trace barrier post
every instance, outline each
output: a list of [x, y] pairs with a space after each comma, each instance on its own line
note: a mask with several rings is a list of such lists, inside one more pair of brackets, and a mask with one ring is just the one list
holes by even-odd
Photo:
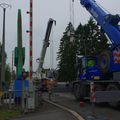
[[92, 104], [92, 113], [94, 116], [95, 112], [95, 108], [96, 96], [95, 91], [96, 93], [94, 82], [91, 82], [90, 85], [90, 100]]

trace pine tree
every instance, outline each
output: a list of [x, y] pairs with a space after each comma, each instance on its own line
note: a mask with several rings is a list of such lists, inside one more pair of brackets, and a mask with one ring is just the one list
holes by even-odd
[[[109, 49], [109, 46], [108, 41], [106, 37], [103, 32], [102, 33], [100, 28], [92, 18], [91, 17], [87, 24], [84, 25], [80, 24], [77, 28], [75, 32], [74, 29], [71, 23], [69, 23], [65, 30], [65, 33], [64, 31], [63, 36], [60, 41], [59, 52], [57, 54], [59, 55], [57, 56], [58, 62], [58, 80], [61, 81], [68, 81], [70, 82], [74, 80], [76, 76], [77, 73], [75, 68], [76, 60], [76, 56], [79, 55], [85, 55], [89, 56], [94, 55], [99, 55], [103, 50], [108, 49]], [[70, 33], [74, 33], [74, 38], [72, 41], [70, 38]]]
[[[10, 83], [11, 80], [11, 71], [10, 71], [10, 67], [9, 64], [5, 64], [5, 84], [6, 84], [6, 86], [8, 87]], [[0, 79], [1, 79], [2, 46], [0, 42]], [[7, 54], [5, 53], [5, 61], [7, 60]], [[5, 62], [6, 63], [6, 62]]]
[[75, 31], [74, 30], [74, 29], [71, 23], [69, 23], [64, 33], [63, 32], [63, 36], [60, 41], [60, 45], [58, 55], [58, 57], [57, 57], [59, 61], [58, 64], [58, 69], [59, 67], [58, 73], [58, 77], [59, 81], [67, 81], [65, 82], [69, 81], [70, 83], [70, 81], [74, 80], [75, 76], [75, 72], [74, 67], [76, 54], [75, 51], [76, 53], [76, 48], [74, 44], [74, 41], [71, 41], [70, 38], [70, 33]]
[[107, 38], [103, 32], [102, 33], [100, 28], [92, 18], [91, 17], [87, 24], [83, 25], [82, 27], [81, 23], [76, 30], [76, 35], [79, 36], [79, 44], [78, 53], [82, 55], [99, 55], [99, 52], [100, 54], [103, 50], [108, 49], [109, 49], [108, 39]]

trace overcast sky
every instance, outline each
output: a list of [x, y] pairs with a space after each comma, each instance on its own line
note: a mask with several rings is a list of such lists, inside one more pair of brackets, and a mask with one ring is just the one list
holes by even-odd
[[[48, 20], [51, 18], [55, 19], [57, 23], [54, 27], [51, 39], [53, 39], [54, 51], [54, 64], [54, 68], [55, 68], [57, 64], [56, 59], [56, 52], [58, 51], [60, 39], [66, 27], [70, 20], [70, 13], [69, 6], [70, 0], [33, 0], [33, 4], [34, 4], [33, 8], [34, 12], [33, 18], [34, 22], [33, 27], [33, 66], [34, 70], [36, 70], [38, 65], [36, 62], [36, 58], [40, 57], [40, 54], [42, 45], [46, 30]], [[6, 35], [5, 48], [8, 56], [7, 63], [12, 64], [12, 51], [17, 44], [17, 15], [18, 9], [22, 10], [23, 40], [23, 44], [26, 48], [26, 59], [24, 68], [25, 67], [28, 71], [29, 67], [29, 36], [26, 32], [29, 28], [29, 15], [25, 14], [27, 13], [25, 12], [29, 10], [29, 0], [0, 0], [0, 3], [6, 3], [12, 5], [12, 9], [7, 9], [6, 14]], [[88, 12], [80, 5], [79, 0], [74, 0], [74, 22], [75, 28], [79, 25], [80, 21], [83, 24], [87, 23], [88, 20], [90, 16]], [[113, 14], [119, 14], [120, 12], [120, 1], [118, 0], [95, 0], [108, 11]], [[48, 48], [45, 60], [45, 65], [44, 63], [45, 68], [50, 67], [50, 48]], [[1, 7], [0, 12], [0, 40], [2, 40], [2, 22], [3, 16], [2, 18], [3, 12]]]

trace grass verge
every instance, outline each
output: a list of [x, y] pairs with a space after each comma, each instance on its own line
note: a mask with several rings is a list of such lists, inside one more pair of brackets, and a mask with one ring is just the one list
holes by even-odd
[[10, 120], [17, 117], [21, 115], [21, 111], [19, 110], [9, 110], [4, 108], [0, 108], [0, 120]]

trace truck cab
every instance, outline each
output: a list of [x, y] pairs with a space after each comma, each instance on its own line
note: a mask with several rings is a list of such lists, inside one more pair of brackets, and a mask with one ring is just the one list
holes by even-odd
[[98, 68], [98, 64], [97, 57], [89, 56], [84, 56], [80, 57], [77, 57], [77, 62], [75, 62], [79, 65], [78, 69], [79, 73], [78, 71], [79, 75], [78, 73], [80, 80], [99, 80], [103, 79], [103, 74], [102, 73]]

